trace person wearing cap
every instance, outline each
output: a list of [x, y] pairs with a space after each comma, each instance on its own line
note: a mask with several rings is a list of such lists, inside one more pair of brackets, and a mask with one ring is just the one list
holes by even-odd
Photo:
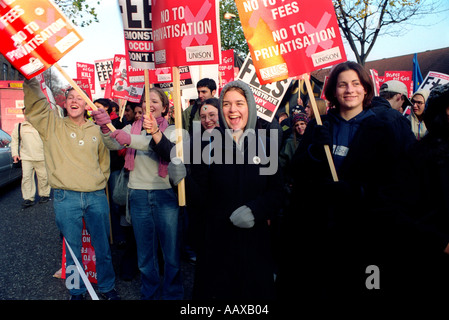
[[407, 89], [404, 83], [396, 80], [392, 80], [386, 82], [381, 86], [379, 96], [374, 96], [371, 102], [371, 110], [381, 119], [389, 123], [391, 128], [394, 130], [394, 138], [397, 144], [400, 148], [397, 151], [403, 156], [408, 148], [416, 141], [416, 139], [412, 132], [410, 122], [403, 115], [404, 109], [412, 103], [407, 96]]
[[398, 110], [402, 114], [407, 106], [412, 105], [411, 101], [408, 97], [408, 93], [406, 85], [402, 82], [397, 80], [390, 80], [381, 85], [379, 92], [379, 96], [387, 100], [390, 104], [393, 109]]
[[429, 91], [425, 89], [420, 89], [414, 93], [411, 99], [412, 105], [412, 113], [406, 117], [410, 121], [412, 130], [417, 140], [419, 140], [427, 134], [427, 130], [425, 122], [423, 120], [423, 115], [427, 98], [429, 97]]

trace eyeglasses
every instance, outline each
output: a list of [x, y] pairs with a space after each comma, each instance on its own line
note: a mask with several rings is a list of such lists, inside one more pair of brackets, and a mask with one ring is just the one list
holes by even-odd
[[421, 101], [417, 101], [412, 99], [411, 101], [412, 105], [417, 104], [420, 106], [424, 104], [425, 103]]

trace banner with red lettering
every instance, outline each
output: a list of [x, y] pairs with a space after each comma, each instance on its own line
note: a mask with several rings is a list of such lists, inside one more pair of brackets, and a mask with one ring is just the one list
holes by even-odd
[[[88, 279], [92, 283], [97, 283], [96, 266], [96, 257], [94, 248], [91, 242], [91, 237], [85, 226], [85, 223], [83, 219], [82, 242], [81, 254], [82, 260], [80, 262], [83, 266]], [[61, 278], [66, 279], [66, 247], [63, 240], [62, 263]]]
[[[150, 70], [150, 82], [154, 84], [155, 87], [158, 87], [164, 90], [171, 89], [173, 88], [173, 81], [172, 68], [167, 67], [165, 68], [158, 68], [154, 70]], [[193, 83], [192, 77], [191, 75], [189, 66], [183, 66], [179, 67], [180, 79], [180, 90], [196, 87]]]
[[413, 88], [412, 71], [385, 71], [384, 76], [383, 78], [385, 83], [386, 82], [392, 80], [396, 80], [400, 81], [406, 85], [408, 92], [408, 97], [411, 97], [413, 94]]
[[130, 1], [128, 0], [119, 0], [119, 5], [123, 23], [126, 52], [129, 57], [131, 66], [140, 69], [155, 69], [152, 33], [152, 23], [151, 19], [152, 13], [152, 0], [146, 0]]
[[230, 50], [222, 51], [221, 54], [221, 62], [219, 65], [219, 75], [220, 79], [219, 88], [219, 92], [220, 94], [222, 88], [228, 83], [234, 80], [234, 51], [235, 50], [231, 49]]
[[71, 23], [63, 14], [58, 7], [48, 0], [15, 0], [13, 1], [0, 1], [0, 51], [5, 57], [25, 78], [30, 79], [46, 70], [59, 60], [83, 40], [81, 36], [75, 29]]
[[[91, 93], [89, 80], [85, 78], [76, 78], [78, 79], [73, 79], [78, 86], [84, 91], [89, 98], [91, 101], [92, 99], [92, 95]], [[86, 110], [92, 110], [92, 109], [88, 104], [86, 107]]]
[[111, 79], [111, 94], [112, 98], [121, 99], [126, 99], [129, 91], [127, 72], [126, 55], [115, 55], [113, 65], [113, 71]]
[[153, 2], [153, 35], [155, 59], [155, 63], [157, 67], [167, 67], [193, 65], [220, 64], [220, 52], [219, 47], [220, 43], [217, 23], [219, 23], [219, 7], [216, 0], [158, 0]]
[[281, 80], [300, 75], [346, 61], [346, 56], [332, 0], [235, 0], [238, 10], [243, 29], [260, 83], [264, 84]]
[[93, 64], [78, 62], [76, 64], [77, 74], [77, 78], [80, 79], [86, 79], [88, 80], [90, 92], [93, 94], [95, 93], [95, 80], [94, 76], [95, 72], [95, 69]]
[[106, 59], [98, 60], [94, 61], [96, 71], [100, 86], [103, 89], [105, 89], [107, 83], [110, 78], [111, 78], [113, 69], [113, 58], [109, 58], [111, 59]]
[[267, 84], [261, 85], [257, 76], [256, 70], [249, 54], [241, 67], [237, 80], [238, 79], [248, 84], [252, 91], [254, 96], [257, 107], [257, 116], [271, 123], [292, 80], [291, 78]]

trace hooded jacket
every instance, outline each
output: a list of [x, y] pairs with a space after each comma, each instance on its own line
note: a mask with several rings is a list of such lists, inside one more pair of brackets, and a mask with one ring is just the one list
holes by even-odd
[[[273, 152], [277, 160], [278, 151], [276, 139], [276, 148], [270, 147], [271, 142], [270, 137], [265, 136], [257, 130], [256, 105], [251, 91], [247, 85], [239, 80], [226, 84], [219, 99], [221, 105], [227, 89], [233, 85], [243, 89], [248, 105], [248, 122], [238, 144], [232, 137], [232, 132], [227, 125], [221, 107], [219, 113], [220, 127], [215, 129], [217, 140], [204, 148], [203, 152], [213, 152], [214, 156], [211, 163], [193, 164], [186, 191], [191, 193], [188, 198], [196, 202], [192, 205], [200, 210], [194, 220], [199, 222], [197, 248], [198, 257], [197, 270], [195, 277], [194, 297], [201, 299], [265, 299], [272, 298], [274, 289], [273, 270], [270, 248], [270, 231], [267, 220], [272, 219], [278, 209], [282, 196], [282, 183], [278, 170], [271, 174], [261, 174], [261, 169], [268, 166], [265, 156]], [[244, 205], [250, 208], [255, 220], [255, 225], [251, 228], [240, 228], [232, 224], [230, 217], [233, 212]], [[221, 152], [221, 157], [216, 156]]]
[[338, 171], [349, 150], [352, 141], [363, 120], [369, 117], [375, 117], [374, 113], [370, 110], [365, 110], [361, 112], [361, 113], [349, 120], [343, 119], [338, 113], [330, 111], [329, 115], [332, 119], [334, 124], [333, 137], [333, 147], [332, 149], [335, 166]]
[[81, 192], [88, 192], [97, 191], [105, 188], [110, 172], [110, 162], [109, 151], [103, 143], [99, 126], [89, 121], [80, 126], [71, 121], [68, 117], [61, 118], [51, 109], [46, 97], [41, 91], [39, 82], [35, 78], [24, 81], [24, 93], [25, 115], [27, 119], [39, 133], [44, 145], [44, 151], [49, 183], [52, 188], [70, 190]]
[[[249, 129], [255, 129], [257, 121], [257, 109], [255, 100], [252, 92], [248, 85], [243, 82], [239, 80], [237, 80], [228, 83], [222, 90], [219, 98], [221, 107], [222, 105], [223, 99], [226, 92], [230, 87], [238, 87], [244, 91], [248, 106], [248, 121], [244, 131], [246, 131]], [[226, 122], [224, 117], [223, 110], [222, 106], [219, 110], [219, 116], [220, 128], [229, 129], [229, 127]]]

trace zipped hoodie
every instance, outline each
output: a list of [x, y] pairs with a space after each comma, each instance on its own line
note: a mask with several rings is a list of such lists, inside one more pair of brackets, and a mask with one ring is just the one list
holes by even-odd
[[103, 143], [99, 126], [88, 120], [80, 126], [71, 121], [68, 117], [61, 118], [51, 109], [46, 97], [41, 91], [39, 82], [35, 78], [24, 81], [24, 99], [26, 119], [30, 122], [39, 133], [44, 145], [44, 152], [49, 182], [52, 188], [70, 190], [81, 192], [90, 192], [104, 189], [110, 174], [110, 162], [109, 151]]
[[351, 119], [347, 120], [343, 119], [338, 113], [332, 110], [328, 113], [333, 123], [332, 137], [333, 141], [333, 146], [332, 150], [334, 162], [337, 171], [338, 171], [346, 156], [349, 151], [350, 146], [353, 139], [363, 120], [367, 118], [375, 115], [373, 111], [369, 109], [363, 111]]

